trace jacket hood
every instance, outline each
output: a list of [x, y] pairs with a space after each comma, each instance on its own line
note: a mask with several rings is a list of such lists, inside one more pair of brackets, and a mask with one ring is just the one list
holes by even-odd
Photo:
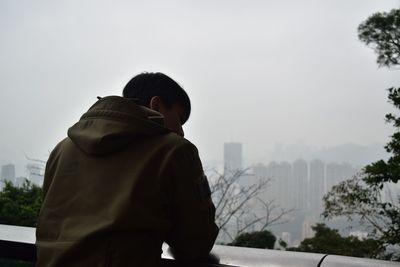
[[164, 127], [164, 118], [160, 113], [142, 106], [137, 105], [133, 99], [116, 96], [109, 96], [100, 99], [81, 117], [79, 121], [68, 130], [68, 136], [81, 150], [88, 154], [97, 155], [109, 154], [121, 149], [144, 136], [165, 134], [171, 132]]

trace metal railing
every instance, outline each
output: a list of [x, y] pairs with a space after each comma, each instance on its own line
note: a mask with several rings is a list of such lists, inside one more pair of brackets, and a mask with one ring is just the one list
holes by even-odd
[[[389, 267], [400, 266], [400, 264], [395, 262], [331, 255], [273, 250], [223, 246], [218, 245], [214, 246], [212, 253], [220, 258], [220, 264], [211, 264], [194, 262], [189, 264], [175, 261], [168, 252], [168, 246], [164, 243], [162, 258], [162, 267], [178, 267], [182, 266], [205, 267], [265, 267], [269, 266], [278, 267], [332, 267], [336, 266], [351, 267]], [[7, 259], [20, 260], [34, 263], [36, 259], [35, 236], [35, 228], [4, 225], [0, 225], [0, 259]]]

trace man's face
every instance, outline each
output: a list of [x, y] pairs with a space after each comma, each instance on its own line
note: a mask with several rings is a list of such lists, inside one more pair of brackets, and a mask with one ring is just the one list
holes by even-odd
[[184, 136], [184, 132], [182, 128], [183, 123], [185, 115], [185, 113], [183, 107], [179, 104], [175, 104], [171, 106], [173, 107], [168, 108], [164, 105], [162, 104], [159, 111], [164, 117], [164, 126], [168, 129], [174, 132], [183, 137]]
[[185, 118], [185, 111], [182, 105], [177, 103], [172, 105], [171, 107], [167, 107], [159, 96], [154, 96], [150, 101], [150, 108], [161, 113], [164, 117], [164, 127], [174, 132], [183, 137], [184, 136], [184, 132], [182, 128], [183, 123]]

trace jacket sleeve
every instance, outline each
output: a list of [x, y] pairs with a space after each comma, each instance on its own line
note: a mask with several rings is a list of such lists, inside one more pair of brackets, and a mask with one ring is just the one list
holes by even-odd
[[218, 228], [215, 223], [215, 208], [211, 198], [209, 185], [206, 177], [203, 171], [201, 162], [196, 147], [192, 144], [188, 142], [176, 149], [168, 159], [168, 165], [169, 181], [168, 185], [170, 198], [171, 202], [170, 209], [173, 224], [172, 229], [166, 241], [173, 250], [175, 257], [186, 260], [203, 258], [207, 257], [212, 248], [218, 233]]

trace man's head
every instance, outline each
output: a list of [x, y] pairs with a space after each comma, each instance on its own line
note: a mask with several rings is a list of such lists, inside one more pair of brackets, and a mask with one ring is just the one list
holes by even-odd
[[132, 78], [127, 84], [123, 90], [123, 96], [129, 98], [136, 98], [139, 104], [160, 112], [164, 117], [165, 127], [183, 136], [182, 126], [189, 118], [191, 110], [190, 100], [187, 94], [179, 84], [163, 73], [142, 73]]

